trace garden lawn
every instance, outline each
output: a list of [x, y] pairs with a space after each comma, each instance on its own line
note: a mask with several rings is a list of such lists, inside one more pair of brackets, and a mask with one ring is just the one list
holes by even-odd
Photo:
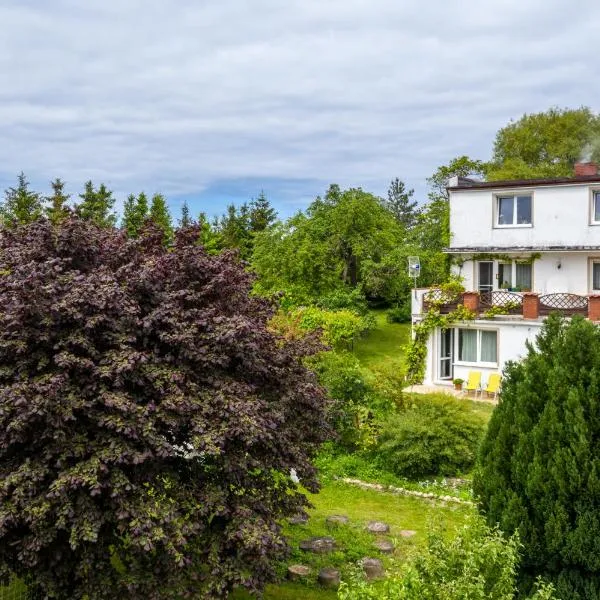
[[404, 356], [403, 347], [408, 343], [410, 336], [411, 324], [387, 323], [385, 311], [378, 310], [372, 312], [376, 322], [376, 327], [369, 332], [365, 337], [355, 341], [353, 351], [363, 367], [368, 369], [396, 371], [402, 370], [404, 363]]
[[[308, 495], [314, 505], [309, 522], [304, 525], [285, 525], [292, 552], [285, 565], [281, 565], [281, 577], [285, 576], [287, 565], [304, 564], [312, 568], [312, 575], [306, 584], [289, 582], [268, 586], [265, 596], [266, 600], [334, 599], [336, 593], [322, 588], [315, 582], [319, 569], [328, 566], [340, 569], [342, 577], [346, 576], [360, 558], [365, 557], [381, 558], [387, 567], [393, 566], [389, 557], [378, 552], [372, 545], [377, 537], [365, 531], [366, 524], [372, 520], [380, 520], [390, 525], [390, 534], [383, 537], [392, 539], [397, 546], [392, 560], [403, 561], [417, 548], [426, 542], [428, 524], [440, 521], [452, 529], [462, 524], [473, 508], [466, 506], [422, 499], [358, 488], [338, 481], [327, 481], [318, 495]], [[298, 549], [299, 541], [316, 536], [330, 536], [336, 539], [338, 547], [332, 554], [318, 555], [303, 552]], [[333, 527], [326, 525], [326, 518], [331, 515], [344, 515], [350, 518], [349, 524]], [[418, 533], [412, 538], [402, 538], [400, 530], [413, 530]], [[250, 598], [245, 592], [237, 591], [231, 598], [238, 600]]]

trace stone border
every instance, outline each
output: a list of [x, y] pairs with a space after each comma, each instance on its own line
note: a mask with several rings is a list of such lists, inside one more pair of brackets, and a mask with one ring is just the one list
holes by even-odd
[[467, 506], [475, 506], [474, 502], [451, 496], [441, 496], [427, 492], [421, 492], [393, 486], [365, 482], [361, 480], [349, 478], [338, 478], [339, 481], [365, 489], [369, 489], [382, 492], [387, 492], [431, 500], [437, 500], [447, 502], [451, 502]]

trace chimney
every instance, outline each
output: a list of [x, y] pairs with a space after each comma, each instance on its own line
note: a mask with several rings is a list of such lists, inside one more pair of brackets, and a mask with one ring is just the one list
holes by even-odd
[[596, 163], [592, 162], [576, 162], [574, 166], [574, 173], [576, 177], [594, 176], [598, 175], [598, 167]]

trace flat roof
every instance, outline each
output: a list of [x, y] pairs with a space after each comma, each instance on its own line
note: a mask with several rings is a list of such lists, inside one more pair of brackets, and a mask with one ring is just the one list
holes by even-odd
[[458, 177], [458, 185], [447, 187], [449, 191], [461, 190], [478, 189], [507, 188], [538, 186], [545, 186], [573, 184], [600, 183], [600, 173], [599, 175], [550, 178], [522, 179], [514, 180], [480, 181], [464, 177]]

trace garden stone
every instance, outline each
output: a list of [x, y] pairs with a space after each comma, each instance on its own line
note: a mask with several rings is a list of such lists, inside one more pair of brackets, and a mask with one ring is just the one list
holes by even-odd
[[332, 588], [337, 588], [340, 583], [340, 574], [339, 570], [332, 568], [324, 568], [319, 571], [318, 579], [319, 583], [325, 587]]
[[363, 569], [368, 580], [370, 580], [378, 578], [383, 576], [384, 572], [382, 561], [378, 559], [366, 557], [360, 560], [359, 563]]
[[349, 520], [348, 516], [342, 515], [332, 515], [328, 517], [327, 516], [326, 523], [327, 525], [334, 526], [344, 525], [348, 524]]
[[333, 551], [335, 547], [335, 540], [330, 537], [314, 537], [300, 542], [299, 547], [302, 550], [306, 552], [311, 552], [317, 554], [324, 554]]
[[385, 523], [377, 521], [372, 521], [367, 524], [367, 529], [370, 533], [379, 534], [388, 533], [390, 530], [390, 526]]
[[390, 540], [384, 539], [380, 539], [375, 541], [373, 545], [376, 549], [385, 554], [392, 554], [395, 548], [394, 544]]
[[298, 514], [288, 519], [288, 522], [293, 525], [302, 525], [307, 523], [308, 521], [308, 515], [307, 515], [303, 513], [298, 513]]
[[309, 576], [311, 572], [310, 567], [303, 565], [296, 564], [298, 565], [293, 565], [289, 566], [287, 571], [288, 579], [295, 581], [301, 580]]
[[401, 530], [400, 532], [400, 536], [404, 538], [409, 538], [414, 536], [417, 532], [413, 530]]

